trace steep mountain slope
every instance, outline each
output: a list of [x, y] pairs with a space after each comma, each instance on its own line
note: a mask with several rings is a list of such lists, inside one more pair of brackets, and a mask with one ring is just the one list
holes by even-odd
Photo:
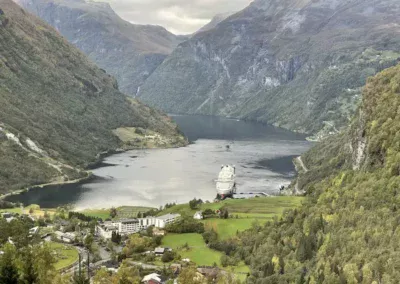
[[195, 34], [197, 34], [203, 32], [208, 31], [214, 28], [221, 22], [228, 18], [230, 16], [234, 14], [234, 12], [226, 12], [228, 13], [223, 13], [215, 15], [210, 22], [198, 30]]
[[94, 61], [99, 66], [115, 77], [116, 77], [120, 88], [125, 94], [135, 95], [139, 88], [147, 78], [163, 61], [183, 39], [172, 34], [162, 27], [154, 26], [134, 25], [121, 19], [112, 9], [108, 3], [80, 0], [14, 0], [23, 7], [41, 18], [54, 27], [65, 37]]
[[369, 79], [363, 94], [363, 100], [357, 116], [350, 129], [341, 135], [327, 140], [306, 154], [303, 158], [309, 171], [300, 175], [306, 189], [308, 197], [300, 209], [289, 212], [280, 220], [276, 220], [263, 227], [255, 227], [240, 237], [234, 255], [243, 259], [251, 265], [252, 273], [247, 283], [397, 283], [400, 278], [400, 210], [400, 65], [381, 72], [375, 78]]
[[[22, 188], [34, 184], [63, 181], [81, 177], [86, 174], [79, 170], [98, 160], [100, 153], [122, 147], [143, 146], [145, 133], [159, 133], [163, 138], [163, 142], [170, 145], [184, 143], [174, 124], [167, 117], [118, 92], [115, 79], [94, 65], [77, 49], [71, 45], [49, 26], [42, 21], [26, 12], [10, 0], [0, 0], [0, 193]], [[136, 139], [130, 139], [120, 133], [129, 133]]]
[[400, 55], [398, 51], [400, 47], [400, 3], [396, 0], [256, 0], [249, 7], [219, 23], [214, 29], [200, 33], [180, 45], [149, 78], [141, 89], [140, 97], [143, 101], [169, 112], [213, 114], [238, 117], [272, 123], [278, 126], [306, 133], [316, 133], [323, 128], [326, 133], [335, 132], [343, 125], [348, 125], [360, 100], [361, 87], [365, 84], [366, 78], [388, 67], [395, 65]]

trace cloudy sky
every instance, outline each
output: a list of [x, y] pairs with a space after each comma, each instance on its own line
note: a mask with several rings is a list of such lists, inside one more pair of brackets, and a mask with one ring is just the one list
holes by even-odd
[[175, 34], [184, 34], [193, 33], [206, 24], [217, 14], [238, 11], [244, 8], [250, 4], [251, 0], [101, 0], [101, 2], [109, 2], [115, 11], [124, 19], [133, 23], [142, 24], [151, 24], [163, 26]]

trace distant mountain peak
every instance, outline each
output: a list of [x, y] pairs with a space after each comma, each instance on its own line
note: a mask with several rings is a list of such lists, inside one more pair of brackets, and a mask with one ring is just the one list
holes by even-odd
[[195, 34], [196, 34], [210, 30], [216, 27], [219, 23], [223, 21], [236, 12], [225, 12], [227, 13], [223, 13], [217, 14], [213, 17], [209, 23], [198, 30]]
[[73, 1], [67, 0], [17, 0], [20, 5], [38, 16], [54, 27], [66, 38], [86, 54], [103, 69], [117, 78], [120, 89], [127, 94], [134, 96], [145, 81], [184, 38], [174, 35], [161, 26], [133, 24], [124, 20], [117, 15], [109, 4], [104, 2], [77, 0]]
[[328, 134], [348, 125], [360, 100], [361, 89], [367, 78], [386, 68], [396, 64], [400, 48], [400, 36], [398, 25], [400, 18], [400, 6], [397, 0], [256, 0], [246, 8], [221, 21], [205, 32], [199, 32], [190, 39], [182, 43], [156, 70], [141, 88], [140, 98], [147, 103], [169, 112], [226, 116], [257, 120], [299, 132], [322, 135], [321, 131]]

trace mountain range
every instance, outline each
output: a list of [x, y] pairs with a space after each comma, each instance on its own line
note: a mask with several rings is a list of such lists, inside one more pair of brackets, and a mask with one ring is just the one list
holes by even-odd
[[82, 51], [99, 66], [117, 79], [120, 90], [129, 95], [135, 95], [143, 83], [173, 50], [186, 36], [177, 36], [169, 32], [164, 27], [148, 25], [135, 25], [120, 18], [107, 3], [79, 0], [15, 0], [20, 6], [38, 16], [59, 31], [65, 38]]
[[[127, 97], [118, 90], [116, 80], [89, 60], [83, 53], [64, 39], [57, 31], [41, 20], [25, 11], [10, 0], [0, 0], [0, 193], [39, 184], [70, 181], [87, 175], [84, 169], [89, 165], [98, 161], [101, 154], [121, 148], [127, 149], [155, 144], [165, 147], [185, 144], [185, 140], [179, 133], [176, 125], [165, 115], [146, 106], [134, 99]], [[146, 141], [145, 135], [160, 137], [159, 141]]]
[[117, 78], [121, 90], [152, 106], [171, 113], [218, 115], [258, 121], [295, 131], [312, 135], [312, 139], [320, 140], [345, 128], [349, 125], [361, 99], [362, 88], [367, 78], [397, 63], [400, 57], [399, 3], [395, 0], [299, 0], [293, 1], [257, 0], [240, 12], [217, 15], [210, 23], [189, 37], [180, 37], [171, 34], [161, 27], [133, 25], [119, 18], [108, 4], [81, 0], [17, 0], [19, 4], [42, 18], [56, 28], [71, 42], [83, 51], [101, 67]]
[[226, 18], [211, 29], [198, 33], [178, 46], [174, 51], [153, 73], [141, 88], [139, 96], [144, 102], [168, 112], [227, 116], [270, 123], [277, 126], [304, 133], [314, 134], [317, 139], [336, 132], [349, 124], [361, 99], [361, 90], [367, 78], [388, 67], [395, 65], [400, 57], [400, 3], [395, 0], [257, 0], [247, 8]]

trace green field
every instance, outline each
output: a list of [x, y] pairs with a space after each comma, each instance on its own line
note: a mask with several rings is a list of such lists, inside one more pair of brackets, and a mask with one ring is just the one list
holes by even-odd
[[222, 207], [227, 209], [231, 213], [239, 213], [258, 214], [262, 214], [266, 217], [272, 217], [276, 215], [281, 215], [285, 209], [291, 209], [300, 206], [303, 199], [303, 197], [285, 196], [281, 196], [277, 197], [264, 197], [248, 199], [232, 199], [222, 202], [223, 206]]
[[[117, 208], [117, 217], [115, 218], [136, 218], [138, 213], [141, 212], [145, 212], [150, 210], [153, 209], [148, 207], [130, 206], [123, 206]], [[82, 213], [88, 216], [100, 218], [104, 220], [110, 218], [110, 209], [87, 209], [83, 211], [82, 212]]]
[[[46, 214], [44, 213], [47, 212], [49, 216], [53, 216], [55, 213], [55, 209], [41, 209], [40, 206], [32, 204], [26, 207], [24, 207], [21, 211], [21, 207], [17, 207], [9, 209], [0, 209], [0, 213], [6, 212], [20, 214], [27, 214], [31, 215], [35, 217], [42, 217]], [[30, 209], [34, 209], [32, 213], [29, 213]]]
[[[194, 234], [170, 234], [164, 237], [162, 245], [166, 247], [172, 248], [184, 258], [189, 258], [193, 262], [200, 266], [204, 265], [207, 266], [211, 266], [215, 263], [220, 267], [220, 259], [223, 253], [216, 251], [212, 250], [207, 247], [201, 235], [193, 233]], [[228, 267], [224, 268], [224, 269], [233, 273], [242, 281], [246, 280], [247, 273], [251, 270], [244, 263], [240, 263], [238, 266], [232, 267]], [[186, 243], [189, 245], [190, 249], [188, 250], [182, 248]], [[163, 265], [160, 261], [159, 265]]]
[[[229, 213], [235, 216], [237, 215], [241, 218], [249, 218], [256, 219], [254, 218], [267, 219], [277, 215], [281, 215], [285, 209], [288, 209], [296, 207], [300, 205], [303, 198], [301, 197], [293, 197], [281, 196], [277, 197], [264, 197], [249, 199], [230, 199], [216, 203], [204, 203], [199, 209], [191, 210], [188, 204], [180, 204], [164, 210], [158, 214], [163, 215], [169, 213], [178, 213], [184, 216], [193, 216], [198, 211], [208, 209], [217, 210], [221, 208], [225, 208], [228, 209]], [[135, 218], [139, 212], [145, 212], [152, 209], [148, 207], [128, 206], [117, 207], [117, 218]], [[110, 209], [87, 209], [81, 212], [88, 216], [97, 217], [104, 220], [110, 218]]]
[[100, 218], [104, 220], [108, 218], [110, 218], [110, 209], [87, 209], [81, 212], [82, 213], [88, 216], [93, 217]]
[[235, 215], [240, 213], [242, 217], [261, 218], [271, 218], [277, 215], [281, 215], [285, 209], [289, 209], [300, 206], [303, 199], [303, 197], [287, 196], [279, 196], [275, 197], [263, 197], [248, 199], [230, 199], [215, 203], [203, 203], [200, 208], [196, 210], [191, 210], [188, 204], [180, 204], [162, 211], [160, 215], [168, 213], [178, 213], [182, 215], [189, 216], [194, 215], [196, 211], [208, 209], [216, 210], [222, 208], [228, 209], [229, 213]]
[[231, 272], [235, 274], [238, 279], [243, 282], [244, 284], [247, 277], [247, 274], [251, 271], [249, 267], [242, 262], [237, 266], [233, 267], [229, 267], [225, 268], [224, 269]]
[[79, 255], [77, 249], [71, 246], [66, 245], [58, 243], [50, 242], [49, 245], [52, 250], [57, 262], [54, 265], [57, 270], [60, 270], [78, 261]]
[[[188, 258], [192, 261], [199, 265], [204, 265], [211, 266], [215, 263], [220, 264], [220, 258], [223, 253], [216, 251], [212, 250], [207, 247], [201, 235], [199, 234], [169, 234], [163, 238], [162, 246], [169, 247], [175, 250], [184, 258]], [[187, 250], [182, 248], [181, 247], [187, 243], [191, 249]]]
[[265, 224], [268, 219], [264, 218], [265, 219], [247, 218], [241, 218], [237, 219], [233, 218], [229, 219], [224, 219], [215, 218], [211, 219], [207, 219], [203, 221], [206, 230], [210, 230], [212, 229], [217, 232], [219, 238], [223, 240], [228, 239], [234, 236], [239, 232], [242, 232], [246, 230], [251, 228], [253, 223], [258, 222], [261, 224]]
[[14, 208], [8, 209], [0, 209], [0, 213], [8, 212], [11, 213], [16, 213], [20, 214], [22, 213], [20, 208], [18, 207]]

